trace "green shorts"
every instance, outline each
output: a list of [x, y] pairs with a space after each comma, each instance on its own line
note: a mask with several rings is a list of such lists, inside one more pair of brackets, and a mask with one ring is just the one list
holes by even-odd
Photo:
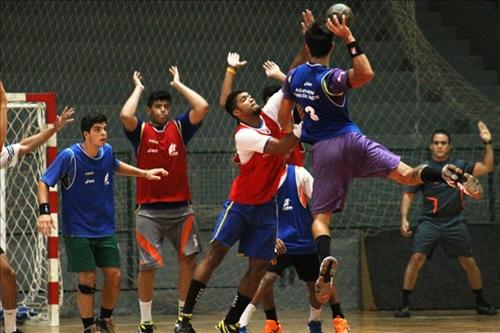
[[75, 237], [67, 235], [63, 235], [68, 263], [68, 272], [85, 272], [94, 271], [96, 267], [104, 268], [109, 267], [120, 267], [121, 262], [120, 257], [120, 253], [116, 237], [116, 235], [107, 236], [98, 238]]

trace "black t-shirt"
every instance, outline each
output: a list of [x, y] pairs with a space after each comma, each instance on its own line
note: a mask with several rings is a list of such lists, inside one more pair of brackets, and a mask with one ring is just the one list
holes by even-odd
[[[458, 218], [463, 219], [462, 211], [464, 206], [463, 199], [464, 195], [456, 188], [452, 188], [444, 182], [440, 182], [436, 183], [430, 183], [407, 187], [406, 192], [415, 193], [422, 190], [423, 198], [423, 211], [420, 220], [434, 220], [443, 218], [447, 219], [454, 218]], [[472, 174], [475, 163], [469, 161], [450, 159], [439, 163], [433, 160], [426, 161], [431, 166], [437, 168], [442, 169], [445, 164], [452, 163], [466, 172]]]

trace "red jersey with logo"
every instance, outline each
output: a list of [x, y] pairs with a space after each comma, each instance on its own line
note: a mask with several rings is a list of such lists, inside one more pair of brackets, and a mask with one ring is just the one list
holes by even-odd
[[[235, 162], [239, 164], [239, 174], [232, 184], [229, 199], [239, 204], [262, 204], [271, 200], [276, 194], [280, 178], [285, 173], [285, 157], [281, 155], [266, 154], [262, 152], [256, 147], [251, 156], [247, 161], [242, 161], [241, 157], [238, 153], [235, 157]], [[261, 113], [261, 117], [264, 123], [260, 128], [254, 128], [241, 123], [235, 129], [236, 137], [239, 131], [253, 131], [253, 133], [247, 133], [256, 136], [265, 136], [261, 140], [267, 141], [271, 136], [277, 139], [281, 138], [279, 125], [274, 120], [264, 113]], [[266, 145], [262, 145], [262, 150]]]
[[159, 202], [172, 202], [187, 201], [191, 199], [187, 170], [187, 160], [186, 151], [179, 124], [177, 120], [167, 122], [163, 129], [159, 130], [146, 121], [142, 123], [140, 142], [137, 151], [137, 166], [142, 169], [163, 168], [169, 172], [168, 177], [163, 177], [157, 181], [150, 181], [145, 178], [137, 178], [137, 184], [136, 199], [138, 204], [145, 204]]

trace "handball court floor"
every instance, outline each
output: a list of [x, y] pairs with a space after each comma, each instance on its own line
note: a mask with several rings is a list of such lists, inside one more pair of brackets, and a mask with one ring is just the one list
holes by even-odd
[[[360, 332], [365, 333], [375, 332], [386, 333], [424, 333], [459, 332], [476, 333], [493, 332], [500, 333], [500, 315], [492, 316], [482, 316], [476, 315], [474, 310], [432, 311], [419, 311], [413, 310], [411, 318], [394, 318], [391, 311], [346, 311], [345, 313], [349, 321], [352, 333]], [[39, 324], [28, 322], [20, 327], [24, 333], [81, 333], [83, 330], [79, 319], [62, 318], [60, 327], [46, 327]], [[308, 311], [291, 310], [278, 312], [283, 328], [283, 333], [307, 333], [305, 322], [308, 316]], [[197, 333], [218, 333], [214, 326], [223, 317], [225, 313], [215, 314], [194, 314], [193, 325]], [[117, 316], [113, 319], [117, 325], [117, 333], [137, 333], [139, 316]], [[173, 333], [173, 326], [176, 319], [174, 315], [156, 315], [155, 317], [158, 333]], [[250, 331], [256, 333], [262, 333], [264, 318], [262, 311], [258, 309], [249, 327]], [[322, 315], [324, 333], [334, 333], [331, 323], [327, 316], [329, 309], [324, 309]]]

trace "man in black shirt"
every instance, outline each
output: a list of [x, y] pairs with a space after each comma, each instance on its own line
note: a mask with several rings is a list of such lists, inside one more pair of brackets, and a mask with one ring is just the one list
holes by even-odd
[[[395, 313], [395, 317], [410, 317], [409, 299], [417, 280], [418, 273], [437, 244], [441, 243], [446, 252], [450, 255], [457, 258], [458, 262], [465, 272], [470, 286], [476, 296], [477, 314], [493, 315], [497, 313], [495, 308], [483, 299], [481, 275], [472, 252], [469, 233], [465, 224], [465, 218], [462, 213], [464, 196], [460, 188], [452, 188], [443, 183], [429, 183], [409, 187], [403, 195], [401, 205], [401, 232], [403, 236], [408, 237], [412, 234], [408, 219], [408, 213], [415, 194], [421, 190], [423, 195], [423, 210], [413, 240], [413, 253], [406, 268], [404, 279], [402, 304]], [[451, 138], [448, 132], [442, 129], [435, 130], [431, 137], [430, 149], [433, 157], [427, 163], [434, 167], [441, 168], [447, 163], [451, 163], [460, 168], [465, 172], [477, 177], [493, 171], [493, 161], [494, 157], [490, 132], [484, 123], [479, 122], [478, 126], [481, 138], [484, 144], [484, 153], [481, 161], [473, 162], [449, 158], [451, 147]]]

